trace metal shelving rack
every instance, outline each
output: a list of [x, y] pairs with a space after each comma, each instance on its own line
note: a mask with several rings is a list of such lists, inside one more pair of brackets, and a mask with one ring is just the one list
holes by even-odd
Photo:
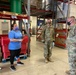
[[[14, 14], [15, 17], [17, 18], [12, 18], [12, 16], [13, 14], [11, 12], [10, 12], [10, 1], [8, 0], [1, 0], [0, 3], [0, 10], [1, 12], [5, 10], [6, 11], [7, 11], [12, 14], [7, 14], [9, 13], [5, 14], [7, 13], [6, 12], [4, 13], [0, 13], [0, 19], [6, 19], [10, 20], [10, 26], [12, 23], [12, 21], [16, 22], [16, 20], [19, 20], [19, 26], [21, 30], [22, 26], [22, 21], [23, 23], [22, 19], [28, 19], [28, 23], [30, 27], [30, 0], [27, 0], [27, 10], [26, 8], [27, 11], [26, 13], [24, 10], [25, 14], [28, 12], [27, 16], [22, 15], [24, 16], [21, 15], [23, 14], [19, 14], [19, 16], [16, 12], [17, 15]], [[28, 28], [26, 29], [29, 37], [29, 45], [27, 46], [29, 46], [27, 51], [27, 55], [30, 56], [30, 40], [29, 29]], [[25, 0], [24, 1], [22, 0], [22, 2], [23, 4]], [[22, 9], [23, 11], [23, 7], [22, 5]], [[2, 3], [2, 4], [1, 5], [1, 3]]]
[[[24, 14], [27, 14], [28, 15], [28, 18], [29, 18], [28, 23], [30, 25], [30, 16], [36, 16], [38, 21], [39, 19], [43, 18], [44, 21], [45, 22], [45, 19], [47, 19], [47, 18], [51, 18], [53, 22], [54, 27], [56, 27], [56, 24], [57, 24], [57, 7], [60, 11], [64, 17], [65, 16], [63, 15], [64, 13], [61, 11], [61, 9], [59, 8], [57, 3], [58, 1], [61, 1], [61, 2], [70, 2], [70, 0], [51, 0], [53, 2], [48, 5], [45, 5], [45, 8], [44, 9], [38, 9], [36, 7], [30, 5], [30, 2], [31, 0], [22, 0], [23, 5], [22, 5], [22, 10]], [[52, 7], [52, 10], [46, 10], [46, 7], [50, 5]], [[29, 42], [28, 56], [30, 56], [30, 42]], [[66, 18], [69, 16], [69, 3], [68, 3], [68, 12], [67, 12], [67, 17]], [[10, 11], [10, 10], [8, 6], [6, 6], [6, 10], [9, 10]], [[28, 35], [29, 35], [29, 39], [30, 39], [29, 30], [27, 29]], [[7, 5], [8, 3], [6, 4]], [[37, 27], [38, 28], [38, 26]], [[6, 1], [6, 0], [5, 0]], [[46, 4], [46, 3], [45, 4]], [[22, 22], [22, 21], [21, 21]], [[65, 22], [66, 23], [66, 22]], [[21, 24], [21, 23], [20, 23]]]
[[[66, 20], [69, 15], [69, 4], [70, 4], [70, 0], [52, 0], [52, 4], [48, 4], [52, 6], [52, 10], [50, 10], [48, 11], [48, 14], [47, 11], [45, 9], [46, 8], [46, 5], [45, 6], [44, 10], [41, 9], [36, 9], [36, 12], [38, 10], [38, 14], [37, 13], [35, 13], [37, 17], [37, 20], [39, 20], [40, 18], [43, 18], [44, 20], [48, 18], [51, 18], [52, 19], [52, 23], [54, 25], [55, 31], [58, 32], [56, 34], [60, 32], [65, 33], [65, 35], [60, 35], [61, 36], [55, 37], [55, 44], [57, 47], [62, 47], [65, 48], [66, 47], [65, 41], [66, 41], [67, 35], [69, 33], [67, 31], [69, 30], [67, 29], [67, 25], [66, 25], [66, 29], [57, 29], [57, 28], [55, 28], [57, 24], [66, 24]], [[58, 1], [63, 2], [63, 5], [64, 3], [68, 3], [67, 16], [65, 17], [63, 12], [60, 7], [58, 6]], [[41, 36], [41, 33], [38, 33], [38, 31], [41, 31], [41, 26], [38, 28], [38, 26], [37, 26], [37, 35], [36, 34], [37, 38], [36, 39], [38, 40], [41, 41], [41, 37], [40, 37]], [[56, 21], [59, 19], [57, 18], [57, 9], [59, 9], [59, 10], [61, 13], [63, 17], [60, 20], [59, 22]], [[64, 44], [61, 43], [61, 41], [64, 42]], [[60, 42], [57, 41], [59, 39]], [[62, 19], [64, 19], [63, 22]], [[46, 15], [47, 12], [47, 15]], [[45, 4], [47, 4], [45, 3]], [[57, 8], [55, 9], [55, 8]], [[41, 13], [39, 14], [39, 13]], [[48, 5], [47, 5], [48, 6]], [[34, 10], [35, 11], [35, 10]], [[56, 35], [55, 35], [56, 36]], [[62, 40], [63, 39], [63, 40]]]
[[[65, 18], [63, 11], [59, 8], [59, 6], [58, 7], [63, 17], [62, 18], [58, 18], [56, 19], [57, 22], [56, 22], [56, 26], [58, 25], [58, 27], [57, 28], [55, 28], [55, 32], [57, 32], [55, 33], [55, 46], [57, 46], [57, 47], [66, 48], [66, 38], [67, 38], [67, 34], [68, 34], [67, 24], [66, 24], [66, 19], [69, 17], [69, 6], [70, 6], [70, 0], [58, 0], [58, 1], [62, 1], [64, 6], [64, 3], [67, 3], [68, 4], [67, 14]], [[56, 37], [56, 35], [58, 34], [58, 37]], [[65, 25], [65, 28], [64, 28], [64, 25]], [[61, 26], [61, 27], [60, 26]], [[60, 27], [60, 28], [59, 27]]]
[[[39, 12], [37, 16], [37, 24], [39, 19], [40, 20], [43, 19], [44, 23], [43, 21], [43, 25], [45, 25], [45, 19], [49, 19], [48, 18], [52, 19], [52, 20], [56, 18], [57, 6], [57, 0], [51, 0], [51, 2], [50, 3], [46, 5], [46, 0], [45, 0], [44, 5], [44, 9], [38, 9], [38, 13]], [[36, 41], [37, 40], [41, 41], [42, 40], [40, 31], [42, 30], [41, 27], [42, 26], [37, 26]], [[49, 8], [50, 5], [51, 8]], [[46, 10], [46, 8], [47, 8], [47, 9]]]

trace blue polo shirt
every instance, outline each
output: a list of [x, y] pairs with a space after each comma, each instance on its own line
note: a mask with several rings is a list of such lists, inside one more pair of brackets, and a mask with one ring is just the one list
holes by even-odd
[[[19, 30], [17, 31], [11, 30], [13, 31], [10, 31], [8, 35], [9, 37], [9, 39], [21, 39], [22, 38], [22, 34]], [[16, 50], [21, 48], [21, 42], [19, 41], [15, 42], [11, 41], [10, 40], [9, 47], [8, 46], [9, 50]]]

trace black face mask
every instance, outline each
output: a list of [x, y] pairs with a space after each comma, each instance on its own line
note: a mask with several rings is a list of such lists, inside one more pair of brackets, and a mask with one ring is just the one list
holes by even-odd
[[69, 22], [66, 23], [70, 26], [72, 24]]

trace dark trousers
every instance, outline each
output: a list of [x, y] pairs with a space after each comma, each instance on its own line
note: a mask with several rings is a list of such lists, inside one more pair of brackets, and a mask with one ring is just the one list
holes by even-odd
[[14, 62], [14, 58], [16, 57], [14, 56], [19, 57], [21, 49], [17, 49], [19, 50], [10, 50], [10, 60], [11, 66]]

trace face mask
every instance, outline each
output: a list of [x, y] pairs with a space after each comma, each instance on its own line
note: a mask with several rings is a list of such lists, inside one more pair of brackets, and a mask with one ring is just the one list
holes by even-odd
[[70, 26], [72, 24], [69, 22], [66, 23]]
[[14, 30], [19, 30], [19, 28], [17, 27], [15, 27]]

